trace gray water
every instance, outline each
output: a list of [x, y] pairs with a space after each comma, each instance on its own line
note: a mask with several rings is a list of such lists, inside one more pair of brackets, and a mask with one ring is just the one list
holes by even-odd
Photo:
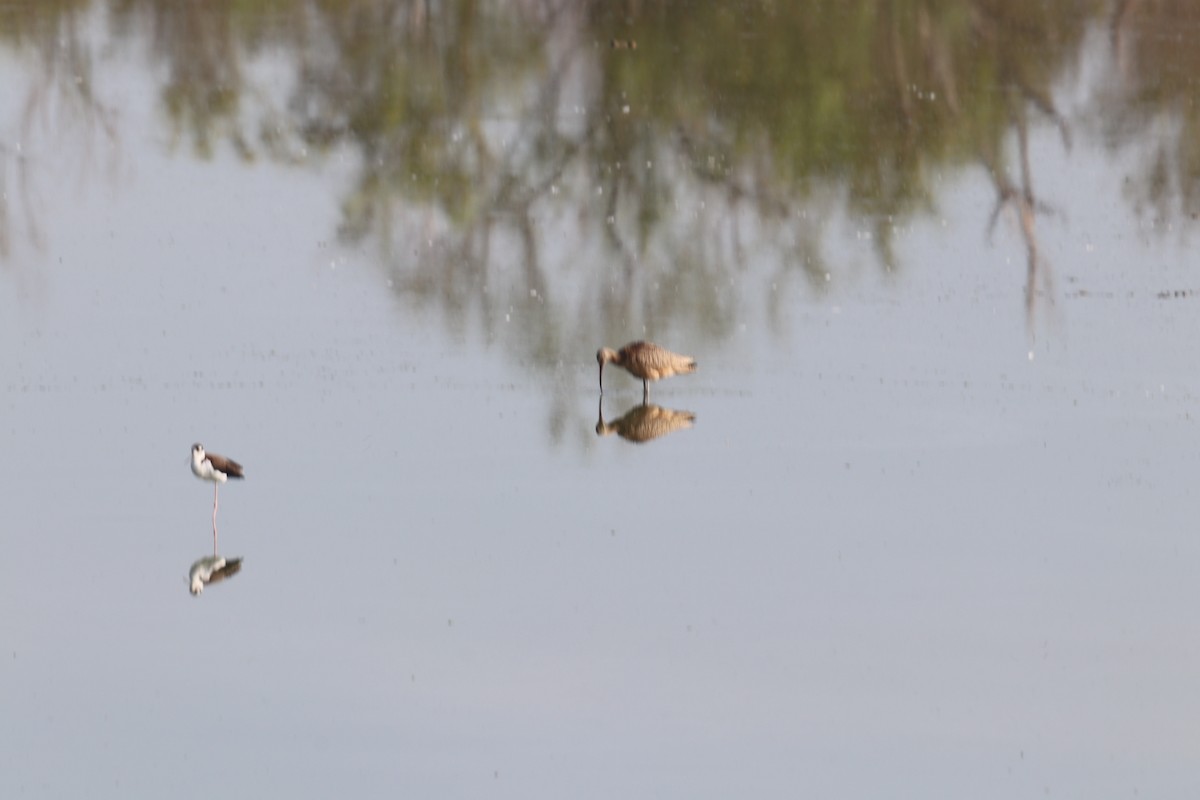
[[[1200, 282], [1195, 275], [1190, 66], [1151, 9], [1104, 6], [1051, 18], [1030, 2], [995, 20], [984, 3], [888, 16], [868, 2], [812, 14], [719, 4], [689, 14], [653, 3], [616, 18], [603, 5], [284, 4], [183, 10], [97, 1], [67, 8], [17, 2], [0, 14], [0, 454], [5, 565], [0, 591], [0, 797], [10, 797], [1191, 797], [1200, 785], [1196, 499]], [[699, 372], [650, 385], [650, 403], [696, 415], [692, 426], [640, 444], [595, 431], [641, 404], [641, 383], [609, 365], [600, 397], [594, 351], [642, 337], [696, 357]], [[187, 468], [193, 441], [243, 462], [248, 478], [220, 489], [220, 551], [245, 559], [239, 575], [190, 597], [186, 568], [211, 550], [211, 490]], [[913, 43], [900, 77], [846, 55], [874, 51], [878, 41]], [[1021, 70], [1023, 84], [989, 83], [987, 59]]]

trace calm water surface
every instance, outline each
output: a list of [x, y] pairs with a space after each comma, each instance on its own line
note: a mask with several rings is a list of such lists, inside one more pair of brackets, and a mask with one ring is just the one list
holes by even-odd
[[[1192, 486], [1200, 464], [1200, 280], [1194, 267], [1197, 20], [1190, 11], [1138, 3], [845, 3], [790, 10], [775, 4], [376, 3], [10, 3], [0, 10], [0, 458], [6, 566], [0, 598], [0, 797], [229, 797], [1193, 797], [1200, 784], [1200, 558]], [[697, 357], [699, 372], [651, 385], [649, 401], [694, 423], [641, 443], [596, 433], [597, 420], [640, 419], [641, 383], [610, 366], [599, 396], [594, 351], [644, 337]], [[187, 469], [193, 441], [242, 461], [248, 479], [220, 490], [221, 552], [246, 559], [241, 574], [192, 598], [186, 568], [211, 549], [211, 491]]]

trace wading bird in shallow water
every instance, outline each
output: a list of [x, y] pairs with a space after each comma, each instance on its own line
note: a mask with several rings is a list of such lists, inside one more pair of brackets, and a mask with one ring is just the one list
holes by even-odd
[[202, 592], [205, 585], [218, 582], [234, 575], [240, 570], [242, 558], [233, 558], [227, 559], [216, 555], [203, 557], [193, 563], [189, 571], [189, 590], [192, 595], [198, 595]]
[[657, 405], [644, 403], [629, 410], [622, 417], [606, 424], [601, 410], [598, 422], [595, 428], [597, 435], [603, 436], [615, 433], [625, 440], [636, 443], [644, 443], [682, 429], [692, 428], [696, 415], [689, 411], [667, 409]]
[[643, 380], [643, 402], [648, 394], [647, 381], [654, 380], [694, 372], [697, 365], [693, 358], [674, 353], [649, 342], [638, 341], [628, 344], [616, 351], [606, 347], [599, 350], [596, 355], [599, 369], [600, 390], [603, 394], [603, 369], [605, 364], [611, 362], [626, 369], [629, 373]]
[[217, 526], [216, 521], [218, 506], [218, 489], [220, 484], [226, 482], [229, 478], [240, 479], [244, 478], [243, 469], [241, 465], [232, 460], [214, 453], [206, 453], [202, 445], [197, 443], [192, 446], [192, 456], [191, 469], [198, 478], [214, 482], [213, 530], [214, 542], [214, 558], [217, 554]]

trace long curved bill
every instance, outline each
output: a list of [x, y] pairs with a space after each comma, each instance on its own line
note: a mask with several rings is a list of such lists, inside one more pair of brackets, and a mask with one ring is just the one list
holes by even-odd
[[602, 395], [603, 389], [602, 377], [603, 373], [603, 364], [599, 364], [599, 387]]

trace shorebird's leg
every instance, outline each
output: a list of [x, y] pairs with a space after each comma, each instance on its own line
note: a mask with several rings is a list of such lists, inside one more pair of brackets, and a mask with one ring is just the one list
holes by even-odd
[[648, 395], [648, 390], [647, 383], [645, 379], [643, 379], [643, 405], [645, 405], [647, 401]]
[[217, 545], [218, 541], [217, 522], [216, 522], [218, 506], [218, 491], [219, 485], [214, 482], [214, 497], [213, 520], [214, 550], [214, 556], [218, 555]]

